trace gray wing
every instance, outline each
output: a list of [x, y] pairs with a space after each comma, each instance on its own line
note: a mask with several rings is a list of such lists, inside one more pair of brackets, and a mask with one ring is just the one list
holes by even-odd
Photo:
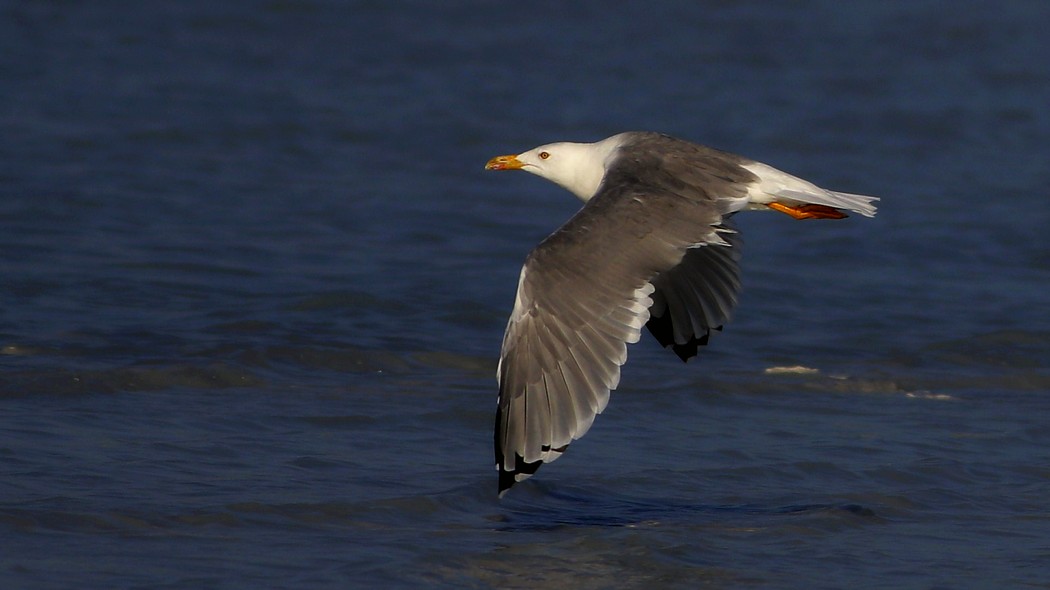
[[655, 291], [651, 296], [650, 318], [645, 325], [662, 346], [671, 348], [684, 361], [698, 354], [698, 346], [706, 345], [712, 331], [721, 329], [729, 320], [741, 286], [739, 266], [741, 252], [739, 235], [724, 222], [727, 231], [722, 236], [730, 247], [713, 244], [688, 250], [680, 263], [672, 269], [657, 276], [653, 281]]
[[[626, 361], [626, 344], [636, 342], [649, 317], [655, 279], [677, 266], [688, 252], [732, 248], [723, 240], [722, 213], [713, 199], [607, 178], [601, 190], [568, 222], [538, 246], [528, 257], [520, 275], [515, 305], [505, 333], [498, 372], [500, 390], [495, 423], [495, 451], [500, 493], [534, 473], [542, 463], [557, 459], [572, 440], [582, 437], [608, 402], [609, 392], [618, 385], [621, 365]], [[731, 305], [714, 304], [700, 327], [725, 318]], [[700, 255], [697, 264], [716, 262], [735, 267], [733, 255]], [[676, 288], [663, 291], [665, 302], [668, 294], [681, 292]], [[698, 292], [690, 281], [685, 291]], [[736, 276], [731, 269], [722, 275]]]

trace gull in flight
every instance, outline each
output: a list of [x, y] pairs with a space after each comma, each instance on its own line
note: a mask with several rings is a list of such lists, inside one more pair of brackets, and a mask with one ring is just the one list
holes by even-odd
[[486, 170], [524, 170], [562, 186], [584, 202], [582, 209], [529, 253], [521, 271], [514, 304], [504, 336], [497, 374], [499, 390], [494, 439], [499, 494], [534, 474], [541, 465], [561, 457], [571, 442], [583, 436], [606, 406], [611, 391], [617, 387], [629, 344], [638, 341], [644, 325], [661, 344], [688, 361], [729, 318], [740, 288], [738, 239], [727, 219], [740, 210], [774, 210], [799, 219], [842, 219], [848, 210], [867, 217], [875, 216], [874, 197], [828, 190], [759, 162], [654, 132], [627, 132], [593, 143], [552, 143], [518, 154], [491, 158]]

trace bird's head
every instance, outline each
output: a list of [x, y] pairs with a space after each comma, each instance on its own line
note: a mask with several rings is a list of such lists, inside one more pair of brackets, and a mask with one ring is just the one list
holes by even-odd
[[581, 143], [563, 142], [547, 144], [516, 155], [508, 155], [493, 157], [485, 166], [486, 170], [523, 170], [537, 175], [553, 182], [565, 188], [586, 202], [597, 192], [612, 156], [619, 144], [615, 137], [596, 143]]

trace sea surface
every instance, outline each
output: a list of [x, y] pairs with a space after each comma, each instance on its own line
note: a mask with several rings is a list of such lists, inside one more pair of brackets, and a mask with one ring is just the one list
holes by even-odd
[[[1050, 4], [1042, 0], [877, 2], [717, 0], [695, 2], [269, 1], [89, 2], [0, 0], [0, 587], [6, 589], [657, 588], [1050, 588]], [[498, 500], [491, 451], [497, 358], [521, 263], [531, 248], [579, 208], [571, 194], [528, 174], [483, 172], [486, 159], [556, 140], [590, 141], [634, 129], [656, 130], [749, 156], [837, 190], [882, 196], [877, 218], [800, 222], [775, 213], [741, 213], [745, 286], [734, 320], [688, 365], [645, 335], [631, 353], [609, 407], [565, 456]]]

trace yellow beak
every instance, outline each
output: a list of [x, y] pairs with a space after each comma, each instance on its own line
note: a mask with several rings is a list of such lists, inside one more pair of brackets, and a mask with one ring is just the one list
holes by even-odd
[[521, 169], [525, 165], [517, 159], [516, 155], [504, 155], [492, 158], [487, 163], [485, 167], [486, 170], [514, 170]]

